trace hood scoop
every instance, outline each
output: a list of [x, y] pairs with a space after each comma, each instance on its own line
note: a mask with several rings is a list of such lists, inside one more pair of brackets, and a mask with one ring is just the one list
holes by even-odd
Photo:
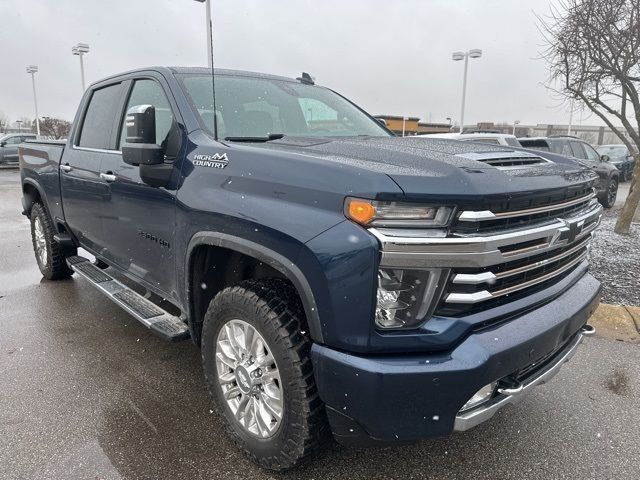
[[511, 169], [542, 165], [552, 163], [548, 160], [536, 155], [525, 152], [517, 151], [505, 151], [499, 152], [496, 151], [492, 152], [477, 152], [457, 154], [455, 156], [480, 162], [494, 167], [500, 169]]

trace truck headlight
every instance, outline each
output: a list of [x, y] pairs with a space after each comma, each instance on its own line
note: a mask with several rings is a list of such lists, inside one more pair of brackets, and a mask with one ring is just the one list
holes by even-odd
[[453, 213], [454, 208], [450, 206], [439, 206], [400, 202], [386, 202], [354, 198], [348, 197], [345, 202], [345, 215], [350, 219], [364, 226], [387, 227], [408, 227], [419, 228], [442, 227], [448, 225]]
[[376, 308], [375, 321], [377, 327], [383, 329], [392, 329], [415, 328], [429, 319], [436, 306], [444, 286], [444, 280], [448, 274], [448, 270], [438, 269], [423, 269], [419, 270], [380, 268], [378, 274], [377, 304]]

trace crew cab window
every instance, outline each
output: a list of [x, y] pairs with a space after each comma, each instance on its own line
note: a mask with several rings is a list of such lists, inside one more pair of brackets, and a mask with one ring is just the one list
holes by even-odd
[[122, 147], [126, 140], [126, 122], [124, 122], [124, 116], [131, 107], [139, 105], [151, 105], [155, 107], [156, 132], [156, 144], [161, 145], [166, 142], [166, 140], [173, 123], [174, 117], [170, 104], [165, 94], [163, 89], [159, 83], [150, 79], [141, 79], [135, 81], [125, 109], [121, 123], [121, 130], [119, 140], [119, 146]]
[[110, 144], [111, 138], [112, 128], [116, 115], [116, 109], [120, 100], [121, 88], [121, 84], [119, 83], [95, 90], [92, 94], [89, 104], [85, 113], [79, 139], [77, 145], [81, 147], [105, 149], [112, 149]]

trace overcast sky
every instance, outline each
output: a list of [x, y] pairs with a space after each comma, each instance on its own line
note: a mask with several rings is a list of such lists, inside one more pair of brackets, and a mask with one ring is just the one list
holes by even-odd
[[[419, 116], [425, 120], [444, 121], [446, 117], [459, 118], [464, 63], [451, 61], [452, 51], [483, 48], [483, 58], [470, 61], [466, 123], [482, 121], [537, 123], [567, 123], [569, 110], [545, 90], [546, 64], [537, 58], [541, 43], [534, 13], [548, 13], [549, 0], [213, 0], [216, 66], [295, 76], [307, 70], [322, 84], [339, 91], [371, 113]], [[24, 66], [35, 63], [41, 69], [36, 75], [40, 115], [73, 118], [81, 93], [79, 59], [70, 52], [76, 42], [88, 43], [92, 51], [84, 58], [87, 82], [128, 69], [152, 65], [206, 65], [204, 5], [190, 0], [0, 0], [0, 111], [12, 119], [34, 115], [30, 81]], [[585, 115], [584, 123], [597, 123]]]

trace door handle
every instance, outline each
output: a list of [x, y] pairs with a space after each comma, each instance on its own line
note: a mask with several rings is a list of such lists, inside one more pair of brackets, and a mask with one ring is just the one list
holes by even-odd
[[60, 165], [60, 170], [62, 170], [64, 172], [69, 172], [73, 169], [72, 168], [69, 164], [63, 164], [65, 165]]
[[117, 177], [113, 174], [109, 172], [105, 173], [100, 173], [99, 177], [109, 183], [116, 181]]

